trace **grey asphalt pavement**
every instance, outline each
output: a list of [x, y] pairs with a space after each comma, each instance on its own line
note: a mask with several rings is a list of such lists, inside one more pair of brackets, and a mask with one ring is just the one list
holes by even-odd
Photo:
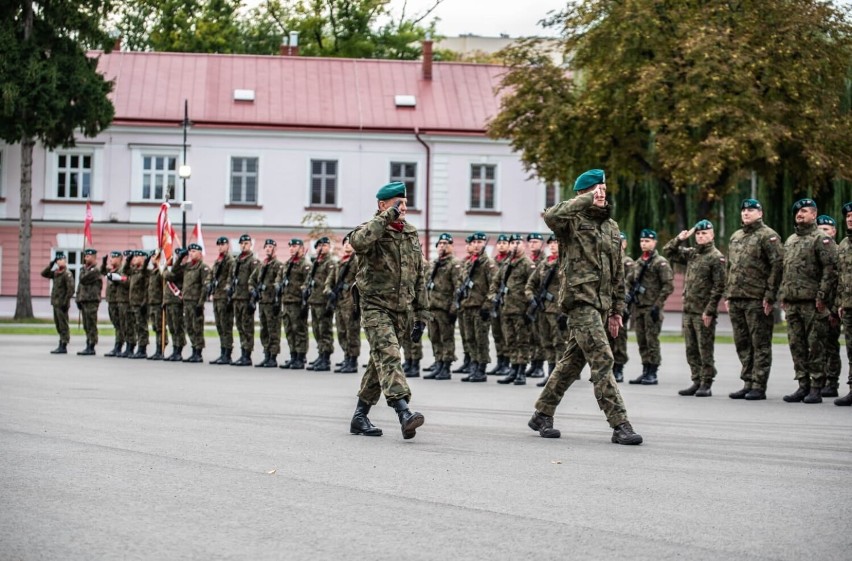
[[[413, 406], [427, 417], [415, 440], [403, 441], [393, 411], [381, 403], [370, 416], [386, 433], [380, 438], [353, 436], [347, 432], [360, 376], [104, 358], [105, 341], [96, 357], [50, 356], [54, 337], [1, 336], [0, 349], [0, 560], [190, 559], [386, 559], [390, 560], [449, 559], [710, 559], [848, 560], [852, 497], [852, 408], [784, 403], [780, 396], [794, 389], [788, 349], [777, 344], [768, 401], [749, 403], [727, 399], [727, 393], [740, 388], [739, 369], [732, 345], [717, 346], [719, 376], [712, 398], [682, 398], [675, 392], [688, 384], [682, 346], [666, 343], [658, 387], [621, 386], [633, 424], [646, 440], [638, 448], [610, 444], [610, 431], [586, 381], [575, 384], [555, 417], [563, 438], [548, 441], [526, 427], [538, 390], [533, 384], [522, 387], [460, 383], [456, 374], [451, 381], [412, 380]], [[639, 365], [635, 357], [628, 365], [627, 376], [636, 376]], [[205, 359], [214, 359], [214, 341], [209, 339]]]

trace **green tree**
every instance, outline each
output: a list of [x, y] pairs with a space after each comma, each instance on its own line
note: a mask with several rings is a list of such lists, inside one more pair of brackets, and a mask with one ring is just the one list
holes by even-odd
[[112, 91], [112, 83], [105, 80], [97, 71], [97, 58], [87, 55], [87, 48], [110, 48], [113, 40], [101, 29], [110, 8], [110, 0], [91, 0], [84, 4], [71, 0], [54, 0], [48, 1], [21, 0], [4, 3], [0, 25], [0, 100], [0, 138], [10, 144], [20, 143], [22, 156], [17, 303], [15, 319], [31, 318], [30, 251], [32, 227], [32, 155], [35, 142], [39, 141], [48, 149], [74, 145], [76, 131], [88, 137], [96, 136], [110, 124], [115, 111], [107, 96]]

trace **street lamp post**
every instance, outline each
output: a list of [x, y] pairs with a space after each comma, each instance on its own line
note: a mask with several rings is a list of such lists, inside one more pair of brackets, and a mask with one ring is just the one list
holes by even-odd
[[185, 249], [188, 244], [187, 234], [186, 213], [188, 206], [186, 186], [186, 181], [191, 175], [191, 168], [187, 163], [187, 130], [190, 123], [188, 117], [188, 100], [185, 100], [184, 117], [182, 124], [183, 128], [183, 153], [182, 164], [179, 168], [179, 176], [182, 181], [182, 199], [181, 203], [182, 217], [182, 245]]

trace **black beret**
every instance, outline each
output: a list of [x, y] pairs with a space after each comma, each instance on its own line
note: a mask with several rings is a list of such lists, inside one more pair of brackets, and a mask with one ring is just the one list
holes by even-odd
[[216, 239], [216, 245], [220, 245], [229, 243], [229, 239], [226, 237], [222, 236]]

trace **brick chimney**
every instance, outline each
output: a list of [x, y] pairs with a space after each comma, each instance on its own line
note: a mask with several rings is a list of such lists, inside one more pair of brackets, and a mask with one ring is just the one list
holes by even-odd
[[299, 34], [297, 31], [290, 31], [288, 39], [283, 40], [279, 51], [281, 56], [298, 56], [299, 52], [298, 40]]
[[431, 81], [432, 77], [433, 51], [433, 43], [430, 37], [427, 34], [427, 38], [423, 41], [422, 52], [423, 63], [422, 64], [423, 79]]

